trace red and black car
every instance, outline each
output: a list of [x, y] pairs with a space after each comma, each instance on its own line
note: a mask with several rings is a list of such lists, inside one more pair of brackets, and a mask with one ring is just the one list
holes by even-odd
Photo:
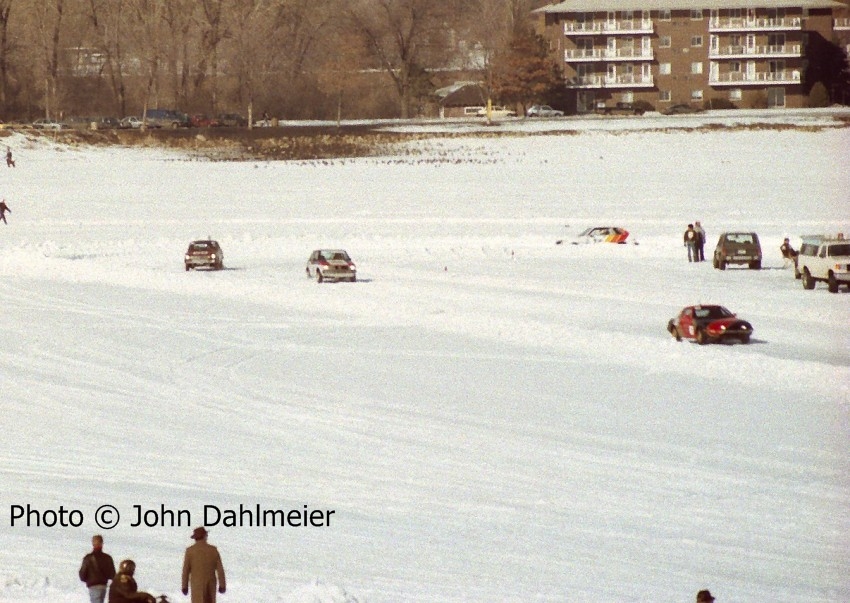
[[748, 322], [738, 318], [725, 307], [718, 305], [697, 305], [683, 308], [677, 317], [670, 320], [667, 328], [671, 335], [681, 342], [682, 338], [695, 340], [700, 344], [736, 339], [748, 344], [753, 331], [752, 325]]

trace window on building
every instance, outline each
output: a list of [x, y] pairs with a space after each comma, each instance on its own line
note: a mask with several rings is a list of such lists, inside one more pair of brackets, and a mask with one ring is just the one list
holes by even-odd
[[703, 18], [703, 13], [702, 9], [691, 9], [690, 14], [690, 18], [693, 20], [702, 20]]
[[659, 101], [664, 102], [670, 102], [672, 97], [671, 92], [670, 90], [660, 90], [659, 93]]
[[734, 88], [729, 90], [729, 101], [738, 101], [742, 100], [742, 90], [739, 88]]
[[699, 35], [696, 35], [691, 37], [691, 46], [694, 47], [699, 47], [703, 46], [703, 36]]
[[670, 48], [672, 44], [671, 43], [671, 37], [669, 36], [660, 36], [659, 39], [659, 48]]
[[785, 107], [785, 89], [780, 87], [781, 88], [769, 88], [767, 92], [767, 103], [769, 108], [781, 107]]
[[692, 90], [691, 95], [691, 100], [698, 101], [703, 100], [703, 91], [704, 90], [701, 89], [697, 90]]
[[658, 19], [661, 21], [670, 21], [671, 19], [671, 10], [669, 9], [660, 9], [658, 13]]
[[736, 20], [741, 18], [742, 16], [742, 12], [740, 8], [736, 8], [738, 9], [730, 9], [729, 11], [729, 15], [731, 19]]
[[703, 63], [701, 62], [692, 62], [691, 65], [691, 73], [694, 74], [702, 74], [703, 72]]
[[659, 75], [670, 75], [672, 71], [671, 68], [671, 63], [659, 63]]
[[741, 71], [741, 62], [737, 61], [733, 61], [729, 63], [729, 71], [735, 73], [740, 73]]

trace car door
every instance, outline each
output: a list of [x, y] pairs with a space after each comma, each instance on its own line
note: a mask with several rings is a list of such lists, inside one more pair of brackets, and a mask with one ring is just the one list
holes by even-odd
[[679, 317], [679, 323], [678, 325], [680, 334], [684, 337], [694, 337], [696, 332], [695, 327], [693, 313], [693, 308], [688, 308], [683, 310]]

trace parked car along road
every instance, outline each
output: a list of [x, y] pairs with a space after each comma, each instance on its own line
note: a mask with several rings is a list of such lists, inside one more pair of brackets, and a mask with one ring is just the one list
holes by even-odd
[[760, 269], [762, 261], [762, 251], [757, 233], [752, 232], [728, 232], [720, 235], [713, 256], [713, 267], [724, 271], [728, 264], [746, 264], [751, 269]]
[[826, 282], [830, 292], [837, 293], [840, 285], [845, 284], [850, 290], [850, 242], [840, 235], [834, 238], [825, 236], [819, 239], [811, 236], [803, 237], [804, 243], [797, 258], [797, 269], [800, 273], [804, 289], [810, 290], [815, 288], [817, 281]]
[[190, 243], [184, 258], [185, 270], [187, 271], [201, 267], [211, 268], [215, 270], [219, 270], [223, 269], [223, 252], [218, 242], [214, 240], [198, 240]]
[[[490, 112], [490, 117], [493, 118], [516, 117], [516, 112], [507, 108], [503, 106], [492, 106]], [[477, 111], [476, 115], [479, 117], [487, 117], [488, 114], [486, 106]]]
[[626, 102], [618, 102], [612, 106], [605, 105], [604, 103], [598, 104], [595, 108], [595, 113], [608, 116], [613, 115], [643, 115], [645, 111], [639, 107], [635, 107], [632, 103]]
[[65, 125], [52, 119], [44, 118], [40, 118], [32, 121], [32, 126], [34, 129], [51, 130], [60, 130], [65, 129]]
[[244, 127], [248, 125], [247, 119], [237, 114], [233, 113], [219, 114], [217, 118], [222, 126], [233, 127]]
[[741, 319], [724, 307], [719, 305], [698, 305], [683, 308], [677, 316], [668, 322], [667, 330], [676, 340], [691, 339], [702, 345], [706, 343], [724, 341], [730, 339], [737, 339], [744, 343], [749, 343], [753, 330], [752, 325], [746, 321]]
[[137, 129], [142, 128], [143, 122], [140, 118], [133, 116], [129, 116], [121, 119], [119, 123], [119, 128], [124, 129]]
[[564, 116], [564, 112], [559, 110], [554, 109], [548, 105], [533, 105], [526, 112], [527, 117], [560, 117]]
[[314, 278], [320, 283], [327, 280], [356, 282], [357, 278], [357, 268], [346, 251], [339, 249], [321, 249], [313, 251], [308, 260], [306, 267], [307, 278]]

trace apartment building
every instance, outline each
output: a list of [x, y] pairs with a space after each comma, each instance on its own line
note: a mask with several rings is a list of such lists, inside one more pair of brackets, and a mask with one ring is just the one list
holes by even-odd
[[578, 113], [591, 112], [597, 103], [634, 102], [643, 99], [659, 110], [674, 104], [728, 101], [739, 107], [805, 107], [812, 82], [805, 81], [811, 66], [810, 44], [847, 48], [850, 43], [850, 17], [846, 3], [829, 0], [570, 0], [537, 8], [538, 32], [546, 38], [553, 53], [562, 61], [569, 99]]

